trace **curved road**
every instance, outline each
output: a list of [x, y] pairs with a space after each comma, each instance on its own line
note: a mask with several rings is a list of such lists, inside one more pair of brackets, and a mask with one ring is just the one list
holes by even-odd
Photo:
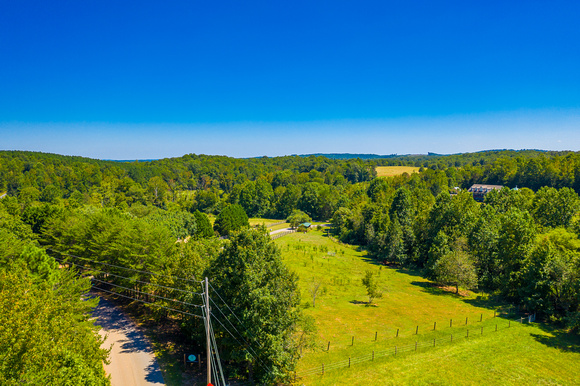
[[111, 386], [165, 385], [162, 374], [153, 352], [147, 340], [139, 330], [135, 324], [110, 302], [101, 298], [92, 315], [97, 318], [96, 323], [103, 328], [99, 333], [103, 336], [108, 336], [102, 346], [107, 348], [112, 347], [109, 359], [111, 363], [104, 366], [106, 373], [111, 375]]

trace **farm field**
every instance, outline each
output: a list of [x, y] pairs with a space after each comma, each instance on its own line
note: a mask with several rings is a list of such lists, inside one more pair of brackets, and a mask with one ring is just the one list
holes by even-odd
[[[250, 226], [254, 227], [259, 225], [263, 225], [267, 227], [271, 227], [275, 224], [277, 224], [284, 220], [269, 219], [261, 218], [249, 218], [249, 222]], [[279, 226], [284, 224], [279, 224], [281, 225], [276, 225]]]
[[399, 166], [377, 166], [376, 169], [377, 173], [377, 177], [390, 177], [400, 175], [406, 173], [411, 174], [419, 171], [419, 167]]
[[[576, 369], [580, 359], [580, 338], [540, 323], [522, 324], [515, 322], [521, 315], [503, 313], [494, 318], [494, 310], [499, 310], [502, 305], [491, 300], [484, 294], [472, 293], [462, 296], [440, 289], [414, 271], [402, 270], [377, 265], [356, 247], [337, 243], [320, 231], [312, 230], [305, 234], [296, 233], [277, 239], [285, 263], [298, 274], [304, 312], [314, 317], [318, 330], [315, 350], [304, 350], [296, 372], [310, 375], [297, 379], [297, 384], [313, 385], [366, 384], [425, 384], [508, 384], [518, 382], [561, 384], [572, 384], [580, 382]], [[374, 271], [384, 297], [373, 301], [374, 306], [366, 307], [368, 298], [361, 281], [366, 270]], [[317, 283], [321, 283], [314, 308], [311, 290]], [[328, 370], [322, 376], [318, 370], [323, 363]], [[333, 370], [332, 365], [342, 361], [344, 366]], [[373, 351], [377, 354], [374, 362], [368, 359]], [[397, 356], [393, 356], [395, 345], [399, 348]], [[351, 367], [346, 366], [350, 357], [353, 363]], [[413, 349], [416, 341], [418, 346], [417, 353]], [[367, 357], [365, 361], [356, 360]]]

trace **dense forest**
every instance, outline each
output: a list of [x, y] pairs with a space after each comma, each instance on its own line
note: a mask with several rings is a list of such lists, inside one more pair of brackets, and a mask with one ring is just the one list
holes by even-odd
[[[282, 380], [292, 371], [300, 344], [296, 336], [305, 330], [295, 276], [282, 265], [279, 252], [264, 229], [248, 229], [248, 216], [286, 219], [298, 210], [315, 220], [332, 222], [334, 235], [344, 242], [361, 246], [380, 262], [418, 269], [431, 279], [456, 288], [480, 289], [526, 307], [548, 320], [576, 331], [580, 328], [580, 153], [499, 150], [455, 155], [417, 155], [346, 159], [309, 156], [241, 159], [190, 154], [182, 157], [143, 162], [117, 162], [30, 152], [0, 151], [0, 194], [7, 193], [0, 201], [0, 319], [0, 351], [9, 353], [0, 360], [1, 384], [13, 384], [45, 379], [83, 378], [107, 382], [98, 365], [105, 357], [87, 315], [93, 303], [78, 300], [91, 287], [86, 271], [104, 288], [152, 303], [151, 312], [160, 320], [175, 318], [192, 341], [203, 334], [203, 323], [182, 313], [195, 313], [201, 278], [208, 275], [226, 304], [234, 304], [246, 337], [264, 342], [263, 350], [254, 356], [234, 354], [236, 345], [218, 325], [215, 329], [226, 359], [235, 375], [267, 383]], [[79, 332], [69, 344], [65, 333], [59, 343], [62, 352], [53, 350], [57, 342], [38, 338], [45, 343], [31, 346], [26, 343], [35, 333], [53, 336], [66, 327]], [[376, 166], [419, 166], [419, 173], [377, 179]], [[504, 185], [503, 189], [488, 193], [483, 203], [476, 202], [467, 190], [474, 183]], [[36, 358], [46, 352], [54, 356], [53, 367], [41, 369]], [[68, 326], [60, 325], [51, 315], [67, 315]], [[180, 306], [167, 302], [166, 298], [180, 299]], [[12, 337], [10, 331], [18, 326], [21, 333]], [[47, 329], [34, 328], [42, 321]]]

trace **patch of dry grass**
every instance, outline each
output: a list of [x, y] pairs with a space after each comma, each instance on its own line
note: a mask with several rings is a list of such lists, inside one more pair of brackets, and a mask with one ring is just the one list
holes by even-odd
[[378, 177], [390, 177], [400, 175], [404, 173], [411, 174], [419, 171], [419, 167], [399, 166], [377, 166], [376, 169]]

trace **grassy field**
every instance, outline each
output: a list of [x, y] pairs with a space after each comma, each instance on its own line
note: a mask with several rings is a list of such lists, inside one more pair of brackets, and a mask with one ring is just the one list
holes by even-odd
[[[358, 384], [473, 384], [477, 383], [500, 384], [523, 382], [555, 384], [572, 384], [580, 382], [576, 369], [580, 361], [580, 338], [539, 324], [521, 324], [515, 322], [516, 314], [494, 318], [494, 310], [501, 305], [494, 302], [484, 294], [469, 293], [465, 296], [457, 295], [435, 286], [416, 272], [391, 268], [377, 265], [357, 248], [337, 243], [320, 231], [313, 230], [305, 234], [296, 233], [277, 239], [285, 263], [299, 275], [299, 281], [305, 313], [314, 317], [318, 328], [317, 349], [304, 351], [297, 369], [298, 373], [326, 366], [352, 358], [353, 366], [328, 371], [323, 375], [315, 374], [298, 379], [297, 384], [313, 385]], [[366, 269], [374, 272], [383, 292], [383, 298], [375, 300], [373, 306], [365, 306], [368, 299], [361, 281]], [[322, 283], [313, 308], [311, 290], [317, 282]], [[377, 356], [373, 363], [369, 360], [354, 364], [359, 359], [369, 357], [374, 350]], [[395, 345], [399, 349], [397, 357], [393, 356]], [[414, 351], [414, 343], [418, 342], [418, 351]], [[468, 328], [470, 338], [465, 338]], [[378, 356], [387, 352], [389, 356]], [[434, 338], [437, 346], [432, 347]]]
[[[271, 228], [273, 224], [277, 224], [284, 220], [269, 219], [259, 218], [249, 218], [249, 225], [253, 227], [259, 225], [264, 225], [269, 228], [270, 226]], [[278, 228], [281, 225], [277, 225]], [[288, 226], [287, 224], [286, 227]]]
[[376, 169], [378, 177], [390, 177], [398, 175], [405, 173], [411, 174], [419, 171], [419, 167], [399, 166], [377, 166]]

